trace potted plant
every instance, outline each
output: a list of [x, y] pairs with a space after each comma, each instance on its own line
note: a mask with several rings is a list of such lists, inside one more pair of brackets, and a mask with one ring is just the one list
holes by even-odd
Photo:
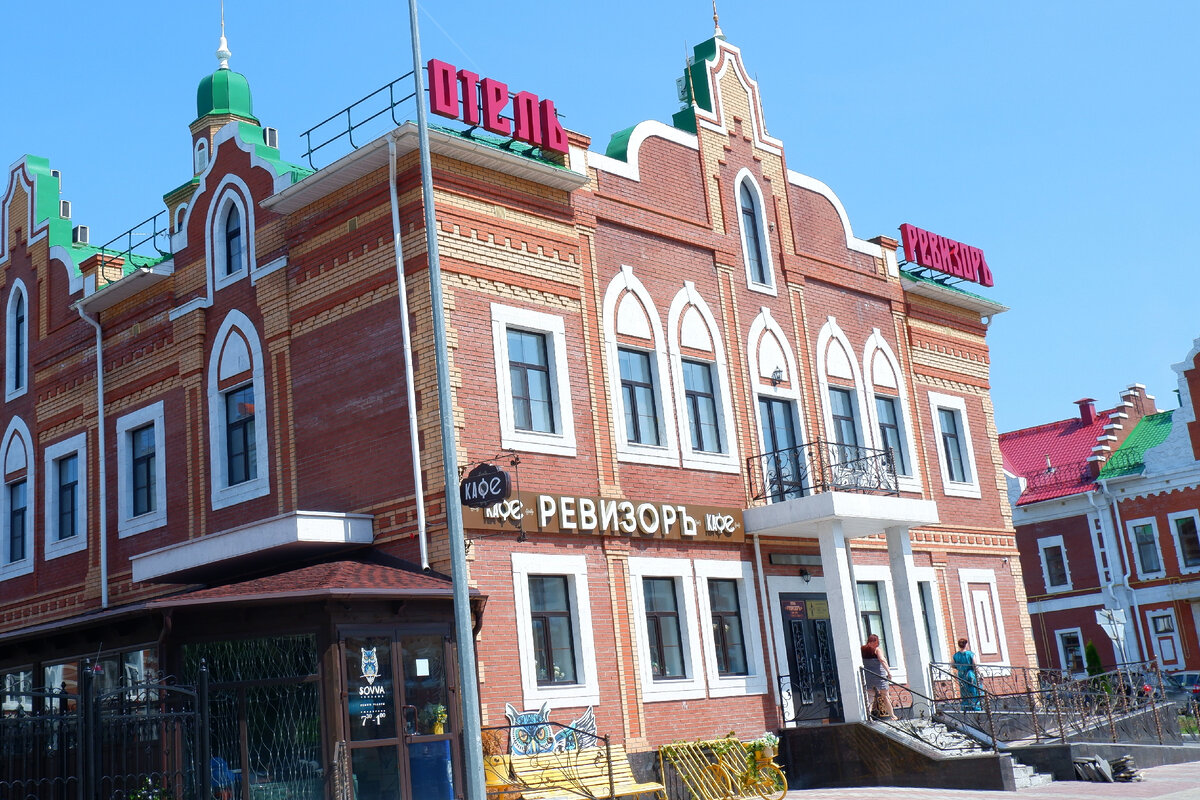
[[439, 703], [427, 703], [421, 710], [419, 717], [422, 727], [432, 734], [442, 734], [444, 731], [444, 724], [448, 717], [446, 707]]
[[518, 787], [513, 784], [510, 759], [505, 748], [504, 733], [498, 729], [484, 729], [481, 733], [481, 740], [485, 773], [486, 793], [489, 800], [516, 800], [519, 796], [519, 792], [515, 791]]
[[756, 762], [767, 762], [772, 760], [777, 752], [779, 740], [775, 734], [767, 732], [757, 738], [746, 743], [746, 748], [749, 753], [752, 754]]

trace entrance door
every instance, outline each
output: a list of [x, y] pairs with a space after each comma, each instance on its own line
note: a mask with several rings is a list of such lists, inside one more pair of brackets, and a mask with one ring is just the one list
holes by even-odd
[[759, 465], [763, 472], [768, 497], [775, 502], [803, 496], [805, 471], [801, 453], [798, 447], [795, 425], [795, 404], [789, 401], [759, 396], [759, 405], [764, 451]]
[[791, 692], [790, 710], [785, 707], [785, 714], [798, 723], [810, 722], [839, 721], [843, 718], [840, 689], [837, 674], [835, 651], [831, 631], [827, 602], [824, 594], [798, 594], [786, 593], [780, 595], [781, 617], [784, 626]]
[[345, 676], [346, 768], [350, 797], [366, 800], [453, 800], [460, 756], [454, 734], [458, 714], [452, 712], [457, 694], [450, 680], [453, 674], [452, 649], [446, 637], [439, 633], [412, 633], [401, 630], [386, 630], [357, 634], [344, 632], [341, 643]]

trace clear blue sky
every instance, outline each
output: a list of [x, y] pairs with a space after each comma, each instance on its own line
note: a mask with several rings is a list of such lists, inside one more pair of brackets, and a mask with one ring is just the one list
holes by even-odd
[[[1128, 382], [1145, 382], [1162, 406], [1175, 407], [1173, 363], [1184, 358], [1199, 330], [1193, 237], [1197, 234], [1197, 110], [1200, 106], [1194, 39], [1200, 20], [1198, 3], [811, 3], [800, 0], [720, 2], [722, 29], [760, 81], [769, 131], [785, 143], [789, 167], [827, 182], [842, 199], [858, 236], [891, 235], [905, 221], [984, 249], [997, 283], [986, 295], [1012, 308], [992, 325], [993, 389], [998, 428], [1008, 430], [1073, 415], [1073, 400], [1090, 395], [1106, 408]], [[73, 221], [91, 226], [93, 243], [104, 242], [161, 209], [161, 195], [190, 177], [189, 133], [197, 82], [216, 67], [219, 2], [132, 2], [13, 4], [5, 9], [7, 71], [0, 128], [0, 163], [9, 164], [28, 152], [48, 158], [64, 175], [64, 197], [73, 201]], [[712, 35], [710, 0], [608, 0], [602, 3], [423, 2], [421, 16], [423, 55], [447, 60], [555, 100], [567, 126], [591, 136], [600, 151], [611, 133], [648, 118], [667, 121], [676, 109], [675, 82], [689, 48]], [[233, 68], [249, 77], [258, 118], [279, 130], [284, 157], [300, 160], [300, 132], [407, 71], [411, 63], [405, 0], [271, 3], [227, 0], [226, 21]]]

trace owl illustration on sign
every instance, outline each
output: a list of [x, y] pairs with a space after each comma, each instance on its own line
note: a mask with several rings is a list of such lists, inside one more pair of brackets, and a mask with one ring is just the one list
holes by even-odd
[[379, 663], [377, 655], [377, 648], [363, 648], [361, 652], [361, 661], [362, 677], [366, 679], [369, 685], [372, 685], [379, 675]]
[[555, 731], [549, 720], [550, 707], [547, 702], [538, 711], [518, 711], [512, 704], [506, 704], [506, 715], [512, 728], [510, 740], [510, 750], [512, 755], [528, 755], [581, 749], [596, 745], [596, 725], [593, 709], [590, 705], [581, 716], [562, 729]]

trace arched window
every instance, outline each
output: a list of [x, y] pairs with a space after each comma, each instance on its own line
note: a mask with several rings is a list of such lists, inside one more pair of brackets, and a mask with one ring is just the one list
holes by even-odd
[[802, 422], [804, 418], [801, 407], [802, 383], [792, 346], [781, 326], [772, 317], [769, 309], [763, 307], [751, 325], [746, 344], [747, 363], [750, 385], [753, 389], [760, 436], [758, 453], [751, 460], [756, 499], [778, 502], [802, 496], [812, 488], [808, 470], [810, 444], [806, 442]]
[[920, 491], [920, 483], [918, 479], [908, 394], [905, 379], [898, 360], [879, 329], [874, 329], [866, 344], [863, 357], [865, 405], [871, 421], [866, 425], [871, 446], [877, 449], [889, 451], [902, 491]]
[[737, 177], [737, 201], [739, 212], [739, 223], [744, 260], [746, 267], [748, 286], [753, 289], [771, 294], [775, 293], [769, 245], [764, 220], [764, 200], [760, 189], [748, 170], [742, 170]]
[[204, 171], [208, 164], [208, 142], [204, 139], [200, 139], [195, 143], [194, 156], [194, 172], [198, 174]]
[[28, 306], [26, 290], [22, 282], [18, 280], [14, 282], [9, 298], [6, 325], [7, 342], [6, 353], [6, 399], [12, 399], [25, 393], [28, 379]]
[[34, 560], [32, 550], [33, 527], [32, 490], [34, 483], [34, 468], [30, 434], [28, 428], [20, 418], [14, 418], [9, 425], [0, 448], [0, 461], [3, 465], [3, 484], [0, 488], [0, 564], [0, 580], [32, 572]]
[[240, 216], [236, 205], [230, 205], [225, 221], [224, 234], [225, 275], [231, 275], [242, 269], [242, 232]]
[[264, 361], [258, 336], [250, 320], [239, 311], [232, 311], [226, 318], [217, 334], [209, 362], [209, 442], [213, 484], [212, 489], [213, 509], [221, 508], [269, 493], [267, 425]]

